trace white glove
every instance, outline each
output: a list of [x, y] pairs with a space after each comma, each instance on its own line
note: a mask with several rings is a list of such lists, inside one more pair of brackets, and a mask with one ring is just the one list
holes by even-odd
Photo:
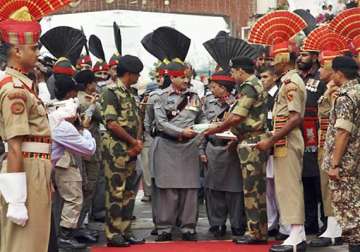
[[28, 219], [28, 212], [25, 204], [27, 197], [27, 191], [26, 176], [25, 171], [21, 173], [4, 173], [0, 174], [0, 191], [5, 200], [8, 204], [7, 218], [16, 224], [24, 227]]

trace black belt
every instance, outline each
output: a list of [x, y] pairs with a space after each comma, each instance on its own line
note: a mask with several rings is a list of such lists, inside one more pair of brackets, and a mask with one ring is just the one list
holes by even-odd
[[191, 140], [189, 139], [185, 139], [187, 138], [181, 139], [180, 138], [169, 135], [163, 132], [158, 132], [157, 136], [158, 136], [165, 139], [178, 142], [181, 143], [185, 143], [189, 141]]

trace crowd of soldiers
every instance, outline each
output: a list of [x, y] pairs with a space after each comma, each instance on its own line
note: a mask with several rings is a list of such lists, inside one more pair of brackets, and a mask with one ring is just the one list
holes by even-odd
[[[41, 27], [37, 20], [70, 2], [54, 3], [46, 8], [51, 1], [35, 0], [44, 9], [40, 12], [32, 5], [17, 6], [0, 11], [1, 54], [5, 61], [0, 84], [0, 130], [5, 150], [0, 177], [0, 252], [32, 251], [37, 252], [56, 251], [60, 248], [80, 249], [97, 242], [99, 233], [87, 227], [88, 221], [104, 219], [106, 240], [109, 247], [125, 247], [145, 243], [145, 239], [135, 237], [131, 229], [135, 200], [141, 179], [144, 186], [144, 201], [151, 202], [155, 242], [172, 241], [174, 229], [178, 229], [185, 241], [197, 241], [196, 227], [199, 213], [199, 194], [203, 194], [211, 233], [218, 239], [225, 236], [229, 217], [234, 244], [266, 244], [270, 235], [282, 242], [271, 247], [272, 252], [305, 251], [307, 246], [324, 247], [348, 243], [350, 252], [360, 252], [360, 184], [359, 180], [360, 92], [358, 54], [360, 50], [360, 7], [342, 11], [328, 24], [315, 27], [307, 11], [273, 11], [260, 18], [252, 27], [247, 42], [222, 31], [214, 38], [204, 43], [205, 48], [217, 64], [206, 85], [193, 79], [193, 68], [185, 62], [191, 40], [172, 27], [160, 27], [142, 38], [142, 46], [160, 62], [156, 67], [155, 82], [147, 85], [145, 93], [140, 96], [135, 88], [144, 65], [138, 57], [123, 54], [120, 28], [114, 22], [114, 37], [117, 51], [107, 63], [101, 41], [95, 34], [86, 39], [84, 31], [64, 26], [53, 28], [40, 37]], [[38, 59], [39, 42], [51, 53], [52, 57]], [[307, 35], [300, 44], [293, 39], [300, 33]], [[306, 234], [314, 234], [318, 237], [306, 243]], [[93, 66], [90, 52], [98, 59]]]

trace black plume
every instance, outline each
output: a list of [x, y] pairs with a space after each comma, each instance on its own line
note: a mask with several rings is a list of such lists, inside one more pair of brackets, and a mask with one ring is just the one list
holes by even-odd
[[102, 61], [106, 62], [105, 58], [105, 54], [103, 48], [101, 40], [95, 35], [91, 35], [89, 39], [89, 49], [92, 54], [99, 59], [104, 60]]
[[[89, 49], [87, 43], [87, 41], [84, 46], [85, 46], [86, 54], [86, 55], [90, 55]], [[81, 26], [81, 30], [85, 37], [86, 37], [83, 27], [84, 26]]]
[[184, 62], [188, 53], [191, 41], [188, 37], [183, 34], [175, 29], [170, 27], [160, 27], [154, 31], [152, 37], [153, 43], [157, 45], [163, 49], [168, 60], [172, 60], [178, 58]]
[[243, 40], [228, 36], [217, 36], [217, 37], [208, 41], [203, 44], [205, 48], [216, 62], [225, 71], [230, 71], [229, 63], [231, 59], [236, 57], [243, 56], [248, 57], [252, 59], [256, 59], [257, 55], [257, 50]]
[[83, 48], [86, 43], [86, 38], [81, 30], [70, 27], [63, 26], [59, 26], [52, 29], [46, 32], [40, 39], [41, 44], [55, 57], [58, 58], [65, 57], [69, 59], [74, 66], [81, 53]]
[[165, 59], [166, 59], [166, 55], [164, 51], [158, 44], [154, 43], [154, 42], [152, 38], [153, 33], [148, 33], [141, 41], [141, 43], [143, 46], [148, 52], [159, 60], [162, 61]]
[[113, 24], [114, 35], [115, 43], [117, 50], [120, 56], [121, 54], [122, 56], [122, 41], [121, 32], [119, 27], [115, 21]]
[[216, 36], [217, 37], [228, 37], [229, 35], [229, 33], [225, 31], [222, 30], [221, 32], [220, 30]]
[[303, 9], [296, 9], [298, 10], [294, 10], [294, 13], [301, 17], [307, 24], [307, 27], [303, 30], [306, 36], [307, 35], [311, 32], [311, 31], [315, 29], [317, 25], [316, 18], [309, 12]]

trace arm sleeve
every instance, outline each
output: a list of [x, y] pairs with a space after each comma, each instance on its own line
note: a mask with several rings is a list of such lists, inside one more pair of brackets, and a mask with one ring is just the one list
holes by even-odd
[[94, 154], [96, 150], [96, 144], [95, 140], [91, 135], [91, 134], [88, 130], [84, 129], [82, 134], [70, 123], [66, 121], [62, 121], [52, 132], [52, 140], [63, 146], [68, 150], [73, 153], [78, 154], [85, 156], [89, 156]]
[[4, 128], [3, 130], [5, 139], [10, 139], [17, 136], [24, 136], [30, 134], [29, 120], [29, 114], [31, 106], [28, 95], [27, 96], [27, 91], [17, 88], [19, 89], [12, 89], [5, 93], [3, 98], [1, 102], [1, 111], [3, 116], [4, 122]]
[[255, 89], [251, 86], [247, 84], [241, 88], [241, 89], [239, 93], [240, 98], [237, 101], [237, 103], [231, 113], [244, 117], [248, 117], [249, 111], [255, 102], [257, 97], [257, 93]]
[[105, 124], [109, 121], [116, 121], [118, 118], [118, 114], [116, 110], [116, 108], [117, 98], [113, 92], [108, 89], [105, 89], [102, 95], [102, 115]]
[[291, 82], [292, 83], [286, 84], [286, 85], [285, 89], [288, 103], [288, 110], [291, 112], [296, 112], [301, 114], [303, 110], [302, 106], [303, 102], [302, 103], [304, 95], [301, 90], [300, 90], [296, 84]]
[[355, 126], [353, 122], [354, 118], [353, 117], [354, 105], [352, 101], [349, 97], [345, 96], [340, 96], [336, 101], [335, 109], [336, 117], [335, 128], [337, 128], [345, 130], [351, 133]]
[[164, 132], [164, 133], [174, 137], [178, 137], [181, 133], [183, 129], [176, 126], [170, 123], [167, 118], [166, 113], [163, 102], [160, 101], [154, 105], [154, 114], [156, 122], [157, 127], [159, 131]]

